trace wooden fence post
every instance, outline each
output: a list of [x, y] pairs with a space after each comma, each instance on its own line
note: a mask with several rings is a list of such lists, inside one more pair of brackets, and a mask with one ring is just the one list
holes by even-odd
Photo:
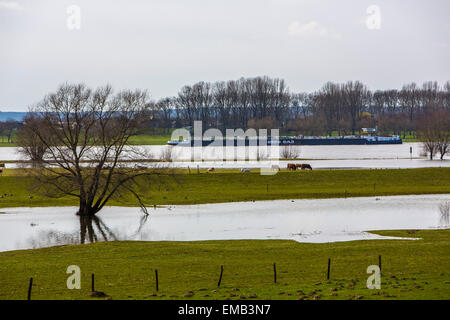
[[221, 270], [219, 279], [218, 283], [218, 287], [220, 287], [221, 282], [223, 274], [223, 265], [221, 265]]
[[27, 300], [31, 300], [31, 294], [33, 283], [33, 278], [31, 277], [29, 281], [29, 285], [28, 292]]
[[381, 261], [381, 255], [379, 255], [379, 263], [380, 275], [381, 273], [382, 264]]
[[277, 281], [276, 267], [276, 263], [273, 263], [274, 278], [274, 283], [278, 282]]
[[158, 273], [157, 269], [155, 269], [155, 275], [156, 287], [156, 291], [160, 290], [159, 289], [159, 286]]
[[328, 261], [328, 265], [327, 276], [327, 280], [331, 279], [330, 278], [330, 270], [331, 260], [329, 257]]

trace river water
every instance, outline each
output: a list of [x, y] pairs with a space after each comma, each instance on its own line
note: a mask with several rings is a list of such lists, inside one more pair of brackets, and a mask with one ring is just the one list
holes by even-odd
[[[421, 143], [404, 143], [399, 145], [365, 145], [321, 146], [295, 146], [300, 158], [308, 160], [288, 161], [277, 160], [263, 161], [223, 161], [223, 149], [216, 147], [204, 147], [201, 152], [203, 161], [191, 161], [192, 151], [190, 147], [173, 147], [173, 161], [169, 163], [148, 163], [147, 166], [166, 166], [182, 168], [208, 168], [212, 167], [219, 168], [253, 168], [270, 167], [273, 163], [283, 168], [290, 162], [308, 163], [315, 169], [338, 168], [375, 168], [379, 169], [404, 168], [450, 167], [450, 156], [446, 156], [443, 161], [439, 160], [431, 161], [421, 156]], [[0, 161], [16, 161], [21, 159], [16, 147], [2, 147], [0, 151]], [[167, 146], [136, 146], [153, 158], [159, 159]], [[7, 163], [5, 167], [10, 168], [18, 167], [16, 163]], [[234, 148], [236, 154], [243, 154], [239, 148]], [[262, 147], [261, 154], [263, 155], [266, 150]]]

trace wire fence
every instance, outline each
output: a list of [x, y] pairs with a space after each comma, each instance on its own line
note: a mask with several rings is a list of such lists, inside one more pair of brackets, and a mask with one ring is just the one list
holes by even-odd
[[[119, 288], [124, 292], [136, 290], [137, 286], [141, 286], [149, 292], [148, 296], [157, 296], [156, 293], [160, 292], [161, 286], [159, 270], [157, 268], [152, 271], [153, 275], [143, 279], [132, 280], [132, 276], [124, 283], [111, 283], [109, 278], [103, 278], [96, 276], [94, 272], [90, 274], [90, 285], [86, 286], [86, 280], [84, 283], [84, 289], [78, 288], [77, 292], [88, 293], [93, 297], [108, 297], [108, 295], [100, 290], [107, 290], [113, 286], [115, 289]], [[42, 279], [36, 274], [28, 279], [24, 279], [23, 286], [18, 287], [16, 282], [2, 280], [0, 283], [0, 294], [9, 291], [11, 297], [22, 297], [25, 299], [31, 300], [35, 297], [41, 296], [59, 298], [64, 290], [69, 290], [67, 282], [52, 286], [50, 283], [41, 283]], [[211, 275], [211, 285], [215, 285], [217, 289], [221, 287], [226, 280], [226, 268], [221, 264], [215, 279]], [[332, 259], [328, 258], [327, 265], [324, 264], [324, 269], [322, 279], [329, 282], [333, 277]], [[280, 276], [280, 272], [278, 271], [277, 264], [273, 262], [272, 269], [273, 277], [272, 284], [279, 284]], [[378, 255], [378, 266], [381, 278], [382, 259], [381, 255]]]

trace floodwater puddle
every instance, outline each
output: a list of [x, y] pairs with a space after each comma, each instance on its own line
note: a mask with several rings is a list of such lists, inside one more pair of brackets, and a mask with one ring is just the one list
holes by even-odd
[[188, 241], [250, 239], [289, 239], [301, 242], [317, 243], [390, 238], [366, 232], [370, 230], [388, 230], [405, 229], [409, 230], [445, 228], [449, 228], [449, 219], [442, 215], [442, 204], [450, 203], [450, 194], [441, 195], [421, 195], [335, 199], [283, 200], [176, 206], [149, 208], [149, 216], [143, 215], [139, 208], [117, 207], [106, 207], [94, 218], [76, 216], [77, 207], [15, 208], [1, 209], [5, 214], [0, 214], [0, 251], [36, 248], [67, 244], [79, 244], [100, 241], [132, 240], [137, 241]]

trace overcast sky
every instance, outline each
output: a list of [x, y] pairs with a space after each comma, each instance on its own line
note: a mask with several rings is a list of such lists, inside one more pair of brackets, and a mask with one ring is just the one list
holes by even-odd
[[[394, 1], [334, 0], [63, 0], [0, 0], [0, 110], [24, 111], [63, 82], [81, 82], [94, 86], [110, 83], [117, 89], [147, 88], [153, 98], [175, 95], [182, 86], [200, 81], [228, 80], [263, 75], [284, 78], [293, 92], [310, 92], [318, 89], [327, 81], [361, 80], [372, 89], [400, 88], [403, 83], [414, 81], [420, 84], [428, 80], [436, 80], [442, 83], [450, 79], [450, 0]], [[74, 4], [80, 9], [79, 21], [75, 10], [67, 9]], [[377, 10], [367, 10], [372, 5], [379, 9], [380, 19], [377, 25]]]

